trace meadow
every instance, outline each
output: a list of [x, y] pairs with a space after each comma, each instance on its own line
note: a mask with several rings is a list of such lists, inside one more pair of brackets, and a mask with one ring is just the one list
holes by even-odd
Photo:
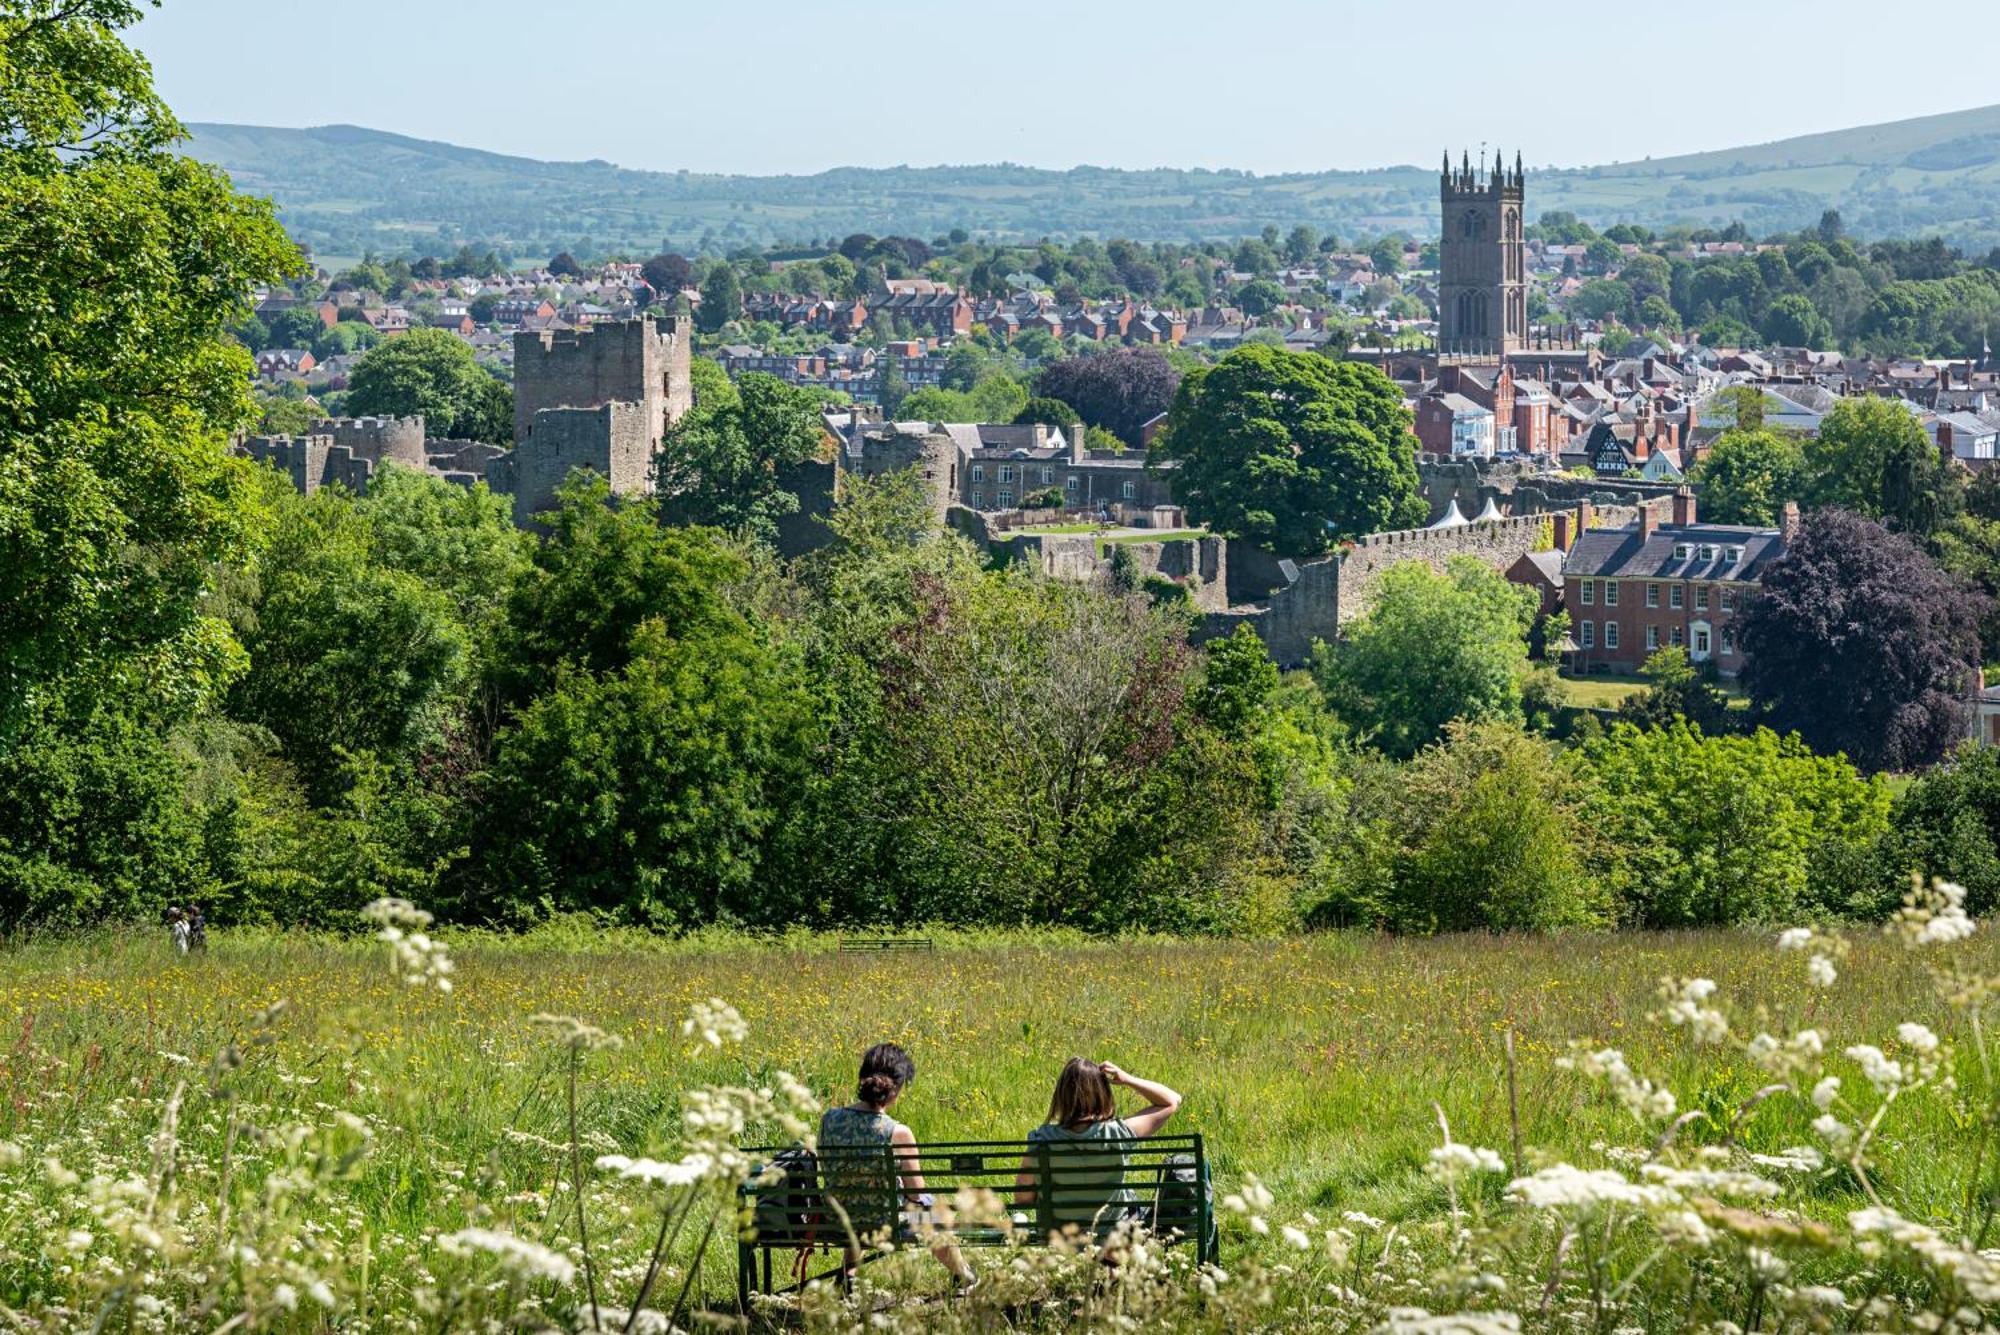
[[[1856, 933], [1832, 988], [1810, 982], [1803, 958], [1758, 932], [1392, 939], [1342, 933], [1259, 942], [942, 935], [934, 956], [843, 956], [828, 936], [677, 941], [572, 930], [521, 937], [454, 936], [452, 990], [406, 986], [378, 941], [218, 930], [206, 955], [175, 957], [163, 933], [109, 933], [15, 944], [0, 959], [0, 1327], [67, 1330], [121, 1312], [141, 1329], [213, 1328], [202, 1317], [240, 1307], [252, 1329], [504, 1329], [438, 1298], [456, 1284], [551, 1320], [581, 1320], [580, 1279], [518, 1272], [480, 1281], [491, 1258], [463, 1240], [499, 1230], [547, 1246], [555, 1272], [578, 1262], [572, 1165], [584, 1167], [595, 1284], [629, 1297], [644, 1272], [658, 1217], [652, 1187], [587, 1167], [599, 1155], [671, 1159], [687, 1149], [683, 1096], [711, 1086], [758, 1090], [791, 1071], [822, 1101], [845, 1101], [861, 1048], [891, 1038], [915, 1054], [920, 1074], [897, 1111], [924, 1138], [1019, 1138], [1041, 1120], [1055, 1071], [1072, 1053], [1107, 1059], [1178, 1088], [1187, 1100], [1175, 1129], [1205, 1134], [1229, 1212], [1223, 1266], [1287, 1269], [1288, 1219], [1401, 1231], [1412, 1286], [1427, 1285], [1462, 1207], [1500, 1209], [1502, 1178], [1476, 1190], [1438, 1171], [1441, 1116], [1455, 1141], [1513, 1158], [1506, 1045], [1512, 1031], [1523, 1173], [1542, 1164], [1610, 1164], [1634, 1138], [1634, 1113], [1568, 1062], [1575, 1037], [1619, 1048], [1633, 1071], [1681, 1093], [1680, 1140], [1770, 1155], [1814, 1139], [1808, 1101], [1769, 1096], [1770, 1070], [1660, 1020], [1660, 979], [1712, 978], [1745, 1028], [1813, 1026], [1831, 1055], [1915, 1021], [1950, 1039], [1966, 1022], [1940, 1000], [1925, 962], [1872, 930]], [[1914, 1076], [1869, 1165], [1909, 1215], [1949, 1219], [1981, 1172], [1959, 1103]], [[713, 1245], [695, 1268], [699, 1226], [675, 1236], [664, 1275], [692, 1306], [727, 1313], [734, 1293], [733, 1246]], [[1869, 1201], [1853, 1174], [1826, 1172], [1787, 1199], [1790, 1218], [1836, 1220]], [[685, 1033], [682, 1019], [712, 997], [732, 1002], [748, 1027], [740, 1046]], [[937, 1268], [897, 1271], [892, 1302], [921, 1301], [943, 1284]], [[1984, 933], [1961, 947], [1974, 974], [2000, 974], [2000, 948]], [[573, 1151], [566, 1071], [579, 1070]], [[1971, 1047], [1952, 1060], [1976, 1084]], [[737, 1137], [748, 1144], [773, 1133], [753, 1123]]]

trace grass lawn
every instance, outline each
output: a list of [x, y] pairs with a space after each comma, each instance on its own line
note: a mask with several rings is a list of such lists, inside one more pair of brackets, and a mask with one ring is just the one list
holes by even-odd
[[[1766, 1082], [1746, 1063], [1697, 1054], [1683, 1034], [1649, 1021], [1661, 976], [1713, 976], [1725, 1005], [1783, 1034], [1810, 1019], [1829, 1049], [1892, 1041], [1898, 1020], [1953, 1030], [1918, 961], [1860, 929], [1833, 991], [1811, 989], [1799, 955], [1775, 955], [1770, 933], [1715, 932], [1400, 940], [1347, 934], [1246, 942], [948, 938], [935, 956], [840, 956], [828, 937], [686, 946], [595, 933], [557, 941], [461, 940], [452, 994], [399, 987], [377, 943], [217, 931], [207, 957], [173, 958], [163, 935], [103, 935], [16, 947], [0, 956], [0, 1026], [7, 1033], [0, 1132], [32, 1165], [53, 1154], [84, 1172], [145, 1172], [170, 1093], [185, 1081], [177, 1154], [178, 1187], [192, 1205], [216, 1199], [230, 1097], [260, 1126], [330, 1126], [338, 1111], [364, 1120], [371, 1142], [352, 1168], [326, 1180], [310, 1210], [332, 1248], [372, 1247], [375, 1310], [410, 1312], [435, 1236], [483, 1219], [559, 1245], [565, 1241], [563, 1055], [530, 1015], [576, 1015], [624, 1040], [584, 1058], [578, 1117], [592, 1153], [674, 1156], [683, 1138], [679, 1096], [699, 1083], [758, 1085], [789, 1069], [827, 1101], [849, 1098], [858, 1052], [880, 1039], [907, 1045], [920, 1074], [895, 1113], [926, 1138], [1019, 1138], [1042, 1120], [1055, 1072], [1072, 1053], [1109, 1059], [1185, 1093], [1175, 1128], [1208, 1136], [1221, 1192], [1256, 1172], [1288, 1211], [1361, 1212], [1430, 1230], [1446, 1200], [1423, 1166], [1438, 1137], [1436, 1100], [1460, 1142], [1506, 1149], [1510, 1140], [1502, 1035], [1517, 1031], [1521, 1125], [1527, 1145], [1590, 1166], [1603, 1162], [1592, 1143], [1632, 1144], [1634, 1125], [1601, 1088], [1555, 1064], [1574, 1036], [1623, 1048], [1636, 1071], [1679, 1089], [1687, 1105], [1725, 1111]], [[1884, 1170], [1942, 1202], [1964, 1191], [1942, 1107], [1926, 1094], [1897, 1105]], [[592, 1198], [591, 1240], [604, 1272], [642, 1269], [652, 1225], [641, 1188], [606, 1180]], [[751, 1030], [741, 1049], [689, 1051], [678, 1025], [692, 1003], [715, 995], [739, 1006]], [[1811, 1107], [1773, 1099], [1742, 1132], [1748, 1148], [1766, 1152], [1810, 1140]], [[38, 1234], [77, 1226], [49, 1200], [34, 1209], [0, 1210], [0, 1254], [34, 1252]], [[262, 1175], [285, 1162], [282, 1140], [238, 1143], [236, 1173]], [[733, 1292], [733, 1248], [719, 1248], [699, 1284], [717, 1304]], [[1852, 1188], [1829, 1182], [1808, 1208], [1834, 1214], [1857, 1203]], [[1982, 933], [1972, 960], [2000, 972], [2000, 945]], [[1276, 1248], [1235, 1225], [1234, 1253]], [[233, 1045], [243, 1064], [214, 1077], [210, 1060]], [[281, 1000], [289, 1004], [259, 1034], [258, 1014]]]
[[1210, 535], [1203, 528], [1182, 530], [1144, 530], [1101, 538], [1098, 544], [1101, 556], [1104, 549], [1114, 544], [1175, 541], [1199, 539]]
[[1564, 674], [1561, 678], [1567, 703], [1575, 707], [1616, 709], [1630, 696], [1644, 690], [1649, 683], [1646, 679], [1635, 674], [1588, 674], [1580, 677]]
[[1099, 531], [1110, 526], [1102, 524], [1082, 523], [1058, 523], [1023, 527], [1009, 530], [1007, 534], [997, 535], [1003, 538], [1012, 534], [1037, 535], [1057, 535], [1090, 533]]

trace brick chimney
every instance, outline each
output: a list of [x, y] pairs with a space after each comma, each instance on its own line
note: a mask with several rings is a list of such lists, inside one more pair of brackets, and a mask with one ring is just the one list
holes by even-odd
[[1652, 537], [1659, 527], [1657, 508], [1653, 503], [1643, 503], [1639, 509], [1639, 539], [1642, 544]]
[[1696, 498], [1690, 487], [1680, 486], [1674, 493], [1672, 499], [1672, 521], [1675, 527], [1687, 527], [1696, 524]]
[[1068, 428], [1068, 443], [1072, 462], [1082, 461], [1086, 456], [1086, 427], [1080, 423], [1073, 423]]
[[1780, 535], [1788, 545], [1796, 539], [1800, 526], [1800, 510], [1796, 501], [1787, 500], [1782, 507], [1779, 525]]
[[1568, 512], [1555, 512], [1551, 518], [1554, 549], [1561, 552], [1568, 552], [1573, 545], [1576, 516]]
[[1595, 520], [1594, 505], [1589, 499], [1578, 501], [1575, 512], [1576, 516], [1574, 540], [1578, 540], [1592, 528]]
[[1686, 404], [1683, 436], [1684, 440], [1690, 439], [1698, 424], [1697, 409], [1695, 403], [1691, 400]]

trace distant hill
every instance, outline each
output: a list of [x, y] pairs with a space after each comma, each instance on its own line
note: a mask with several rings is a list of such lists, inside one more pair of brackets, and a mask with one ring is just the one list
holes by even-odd
[[[931, 237], [960, 227], [976, 235], [1023, 239], [1089, 234], [1175, 240], [1233, 237], [1304, 222], [1348, 237], [1399, 228], [1422, 236], [1436, 227], [1436, 172], [1431, 166], [1262, 176], [1234, 171], [1077, 169], [1054, 171], [1006, 165], [835, 169], [815, 175], [762, 177], [627, 170], [602, 161], [547, 163], [345, 125], [302, 129], [195, 123], [189, 151], [228, 170], [240, 188], [273, 197], [293, 235], [323, 255], [450, 249], [469, 240], [526, 258], [571, 250], [715, 249], [863, 232]], [[1674, 158], [1530, 174], [1529, 213], [1568, 209], [1596, 225], [1744, 222], [1757, 233], [1810, 223], [1828, 206], [1840, 208], [1850, 228], [1866, 236], [1939, 234], [1970, 249], [2000, 244], [2000, 105]]]

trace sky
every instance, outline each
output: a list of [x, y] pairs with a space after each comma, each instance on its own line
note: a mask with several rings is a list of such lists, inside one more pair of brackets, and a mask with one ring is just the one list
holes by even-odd
[[815, 172], [832, 167], [1014, 162], [1033, 166], [1212, 167], [1270, 173], [1434, 163], [1443, 146], [1520, 148], [1529, 166], [1578, 166], [1722, 148], [1965, 108], [2000, 98], [1977, 79], [1939, 76], [2000, 65], [2000, 31], [1989, 0], [1932, 0], [1891, 21], [1877, 0], [1715, 0], [1696, 6], [1606, 8], [1443, 0], [1266, 0], [1262, 3], [1138, 0], [760, 0], [168, 0], [132, 32], [181, 119], [292, 126], [346, 123], [539, 159], [604, 159], [626, 167], [758, 174]]

